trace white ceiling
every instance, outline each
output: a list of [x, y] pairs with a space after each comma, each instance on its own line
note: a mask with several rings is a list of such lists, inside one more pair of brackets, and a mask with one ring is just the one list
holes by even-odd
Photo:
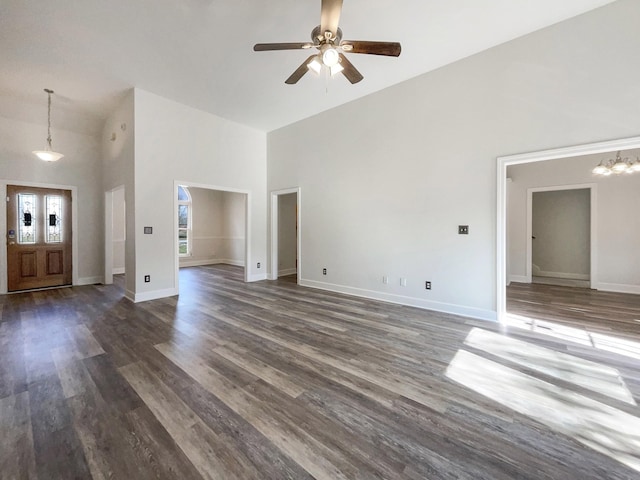
[[129, 88], [137, 87], [260, 130], [270, 131], [416, 76], [517, 37], [609, 3], [614, 0], [345, 0], [340, 24], [345, 39], [401, 41], [403, 54], [398, 58], [351, 54], [349, 58], [366, 78], [353, 86], [342, 76], [330, 80], [308, 73], [296, 86], [284, 85], [284, 80], [308, 57], [309, 51], [252, 52], [254, 43], [307, 41], [320, 16], [320, 0], [0, 0], [0, 94], [35, 103], [46, 101], [45, 87], [57, 91], [55, 100], [62, 108], [106, 118]]

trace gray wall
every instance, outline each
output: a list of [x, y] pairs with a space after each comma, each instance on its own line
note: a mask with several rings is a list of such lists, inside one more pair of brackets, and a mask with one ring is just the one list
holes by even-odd
[[[302, 284], [484, 318], [495, 318], [496, 278], [496, 158], [500, 156], [639, 135], [640, 64], [637, 60], [640, 38], [637, 32], [640, 2], [624, 0], [556, 25], [268, 134], [268, 189], [272, 191], [296, 186], [302, 188]], [[458, 224], [470, 224], [470, 235], [457, 235]], [[329, 125], [330, 142], [317, 141]], [[425, 280], [432, 281], [433, 290], [424, 290]], [[382, 284], [382, 275], [389, 275], [390, 284]], [[407, 287], [400, 286], [399, 277], [407, 278]]]
[[591, 193], [589, 189], [564, 190], [533, 192], [532, 197], [532, 233], [535, 238], [532, 242], [532, 262], [534, 266], [534, 275], [550, 277], [588, 280], [590, 273], [590, 211]]
[[297, 193], [278, 195], [278, 276], [296, 273], [297, 245], [297, 234], [296, 230], [297, 216]]

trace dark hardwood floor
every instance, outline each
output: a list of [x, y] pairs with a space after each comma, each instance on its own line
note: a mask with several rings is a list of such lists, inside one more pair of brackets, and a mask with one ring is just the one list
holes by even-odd
[[[621, 329], [625, 348], [616, 352], [611, 343], [588, 343], [535, 331], [298, 287], [291, 278], [246, 284], [238, 267], [220, 266], [186, 268], [180, 271], [181, 296], [135, 304], [122, 297], [122, 278], [114, 286], [89, 286], [0, 296], [0, 478], [247, 479], [636, 479], [640, 476], [640, 359], [637, 314], [608, 304], [598, 305], [612, 335]], [[575, 316], [570, 310], [562, 312], [567, 327]]]

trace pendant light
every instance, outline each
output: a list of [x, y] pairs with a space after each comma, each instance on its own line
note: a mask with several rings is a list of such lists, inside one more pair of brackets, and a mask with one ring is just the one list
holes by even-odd
[[51, 96], [54, 92], [49, 89], [43, 89], [48, 95], [48, 129], [47, 144], [44, 150], [34, 151], [32, 153], [42, 160], [49, 162], [54, 162], [65, 156], [52, 150], [51, 125]]

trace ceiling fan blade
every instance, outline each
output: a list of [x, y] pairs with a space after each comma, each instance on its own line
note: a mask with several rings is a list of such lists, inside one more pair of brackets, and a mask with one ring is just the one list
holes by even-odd
[[346, 51], [352, 53], [368, 54], [390, 56], [398, 57], [401, 52], [401, 44], [397, 42], [358, 41], [352, 41], [348, 40], [341, 42], [340, 46]]
[[342, 52], [340, 55], [340, 63], [343, 68], [342, 72], [347, 79], [353, 84], [360, 82], [363, 78], [362, 74], [360, 73], [346, 57]]
[[258, 44], [254, 45], [253, 50], [256, 51], [264, 51], [285, 50], [308, 49], [313, 47], [314, 45], [308, 42], [302, 43], [266, 43]]
[[309, 69], [307, 66], [309, 63], [316, 55], [314, 54], [307, 58], [293, 73], [284, 83], [292, 85], [295, 84], [306, 74]]
[[335, 38], [337, 34], [338, 26], [342, 8], [343, 0], [322, 0], [321, 13], [321, 34], [329, 30]]

